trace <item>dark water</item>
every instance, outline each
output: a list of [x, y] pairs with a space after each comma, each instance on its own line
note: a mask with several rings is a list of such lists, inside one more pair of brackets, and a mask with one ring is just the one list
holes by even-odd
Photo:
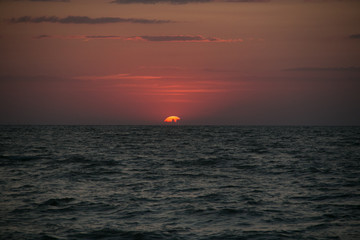
[[16, 127], [2, 126], [0, 132], [0, 239], [360, 239], [360, 127], [246, 127], [124, 126], [60, 126]]

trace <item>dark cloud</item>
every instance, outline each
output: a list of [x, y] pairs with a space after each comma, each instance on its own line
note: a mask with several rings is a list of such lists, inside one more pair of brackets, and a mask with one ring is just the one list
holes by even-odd
[[203, 68], [205, 69], [201, 69], [206, 72], [219, 73], [234, 73], [241, 72], [240, 70], [230, 69], [226, 69], [210, 68]]
[[[319, 3], [334, 2], [339, 2], [343, 0], [303, 0], [304, 2], [309, 3]], [[356, 1], [358, 0], [354, 0]]]
[[218, 2], [240, 2], [238, 3], [245, 2], [268, 2], [272, 0], [115, 0], [110, 3], [127, 4], [153, 4], [162, 3], [179, 4], [198, 3]]
[[233, 42], [237, 41], [239, 42], [243, 40], [241, 39], [223, 39], [212, 37], [206, 37], [199, 35], [165, 35], [161, 36], [140, 36], [129, 38], [127, 39], [130, 40], [142, 40], [152, 42]]
[[39, 35], [34, 37], [36, 39], [72, 39], [76, 40], [77, 39], [81, 40], [104, 39], [109, 39], [107, 40], [116, 39], [126, 41], [137, 41], [160, 42], [242, 42], [242, 39], [225, 39], [213, 37], [206, 37], [199, 35], [173, 35], [151, 36], [137, 36], [127, 37], [116, 35], [77, 35], [67, 36], [45, 35]]
[[90, 35], [88, 36], [84, 36], [88, 39], [117, 39], [121, 38], [121, 36], [113, 35]]
[[360, 39], [360, 34], [354, 34], [349, 36], [351, 37], [349, 38], [354, 39]]
[[92, 18], [85, 16], [69, 16], [64, 18], [60, 18], [55, 16], [46, 16], [36, 17], [25, 16], [17, 18], [12, 18], [7, 21], [10, 23], [47, 23], [45, 22], [51, 23], [74, 24], [96, 24], [119, 23], [128, 23], [151, 24], [156, 24], [171, 23], [174, 21], [166, 20], [149, 19], [135, 18], [126, 18], [110, 17]]
[[48, 35], [45, 34], [41, 35], [35, 36], [32, 38], [37, 39], [69, 39], [67, 40], [76, 39], [84, 40], [99, 39], [120, 39], [125, 40], [125, 38], [121, 36], [113, 35], [70, 35], [66, 36], [58, 35]]
[[70, 0], [30, 0], [28, 1], [39, 2], [70, 2]]
[[269, 2], [272, 0], [223, 0], [226, 2], [236, 2], [240, 3], [251, 2]]
[[35, 39], [58, 39], [77, 40], [83, 40], [100, 39], [115, 39], [126, 40], [126, 38], [121, 36], [113, 35], [71, 35], [67, 36], [57, 35], [49, 35], [43, 34], [45, 35], [40, 35], [32, 37]]
[[139, 3], [144, 4], [148, 4], [165, 3], [178, 4], [197, 3], [202, 3], [211, 2], [214, 0], [115, 0], [111, 2], [113, 3], [124, 4], [137, 4]]
[[39, 35], [33, 38], [37, 39], [41, 39], [52, 38], [52, 36], [50, 35]]
[[168, 36], [141, 36], [137, 38], [140, 38], [147, 41], [158, 42], [180, 41], [182, 42], [185, 41], [205, 41], [203, 40], [211, 41], [215, 41], [215, 39], [213, 38], [205, 38], [199, 35], [191, 36], [193, 35], [172, 35]]
[[356, 72], [360, 72], [360, 67], [336, 67], [322, 68], [304, 67], [302, 68], [295, 68], [285, 69], [285, 71], [343, 71]]
[[[16, 1], [16, 2], [19, 1], [23, 1], [38, 2], [69, 2], [72, 0], [12, 0], [13, 1], [15, 2]], [[7, 0], [0, 0], [1, 3], [1, 1], [5, 1]], [[11, 0], [8, 0], [9, 1], [11, 1]]]

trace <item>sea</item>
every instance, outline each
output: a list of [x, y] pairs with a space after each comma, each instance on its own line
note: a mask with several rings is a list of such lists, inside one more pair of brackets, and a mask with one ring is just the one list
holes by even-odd
[[64, 239], [81, 240], [104, 239], [108, 240], [123, 239], [149, 240], [154, 239], [194, 240], [259, 239], [360, 239], [360, 127], [274, 126], [158, 126], [0, 126], [0, 239], [44, 239], [49, 240]]

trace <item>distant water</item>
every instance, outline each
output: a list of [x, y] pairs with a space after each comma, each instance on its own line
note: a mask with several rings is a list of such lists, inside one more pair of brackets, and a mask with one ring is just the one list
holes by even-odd
[[1, 126], [0, 131], [0, 239], [182, 239], [360, 239], [360, 127], [258, 127], [182, 126], [35, 126], [19, 127]]

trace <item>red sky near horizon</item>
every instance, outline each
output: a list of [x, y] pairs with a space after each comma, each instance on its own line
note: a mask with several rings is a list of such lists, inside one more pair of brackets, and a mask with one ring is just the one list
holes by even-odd
[[180, 117], [183, 124], [298, 125], [360, 125], [360, 17], [358, 13], [360, 2], [353, 0], [285, 0], [261, 1], [257, 0], [237, 1], [215, 0], [204, 1], [196, 0], [68, 0], [26, 1], [0, 0], [0, 124], [161, 124], [167, 116], [175, 115]]

